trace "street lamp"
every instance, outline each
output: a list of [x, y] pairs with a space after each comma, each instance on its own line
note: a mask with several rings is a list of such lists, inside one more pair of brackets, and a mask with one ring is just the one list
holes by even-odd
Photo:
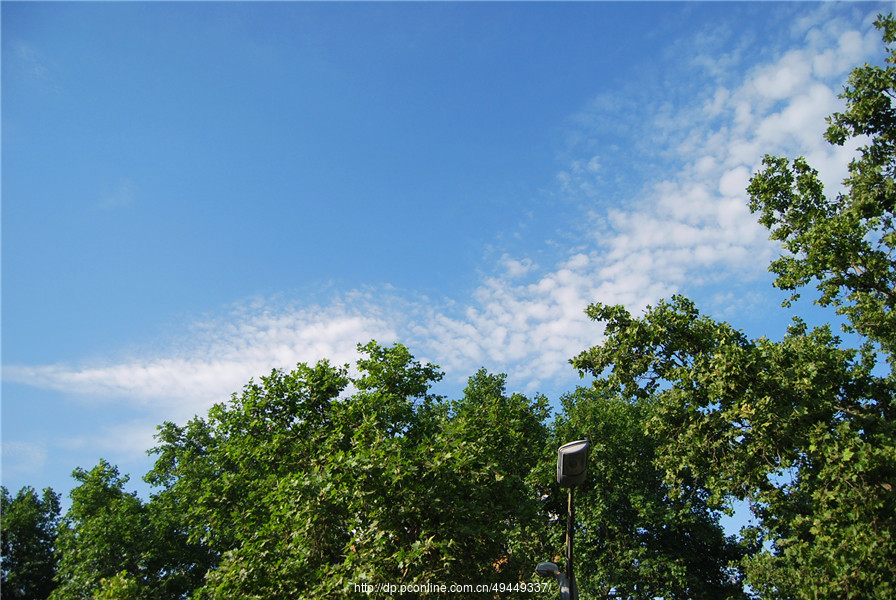
[[558, 483], [561, 487], [569, 488], [566, 545], [566, 573], [561, 573], [555, 563], [540, 563], [536, 569], [536, 573], [541, 576], [554, 576], [558, 580], [562, 600], [578, 600], [577, 588], [574, 576], [573, 565], [573, 542], [575, 521], [574, 510], [574, 488], [583, 483], [586, 477], [590, 444], [589, 440], [580, 440], [563, 445], [558, 449], [557, 478]]
[[565, 574], [561, 572], [556, 564], [551, 562], [542, 562], [537, 565], [536, 572], [540, 577], [553, 577], [557, 579], [560, 589], [561, 600], [570, 600], [570, 593], [569, 582]]

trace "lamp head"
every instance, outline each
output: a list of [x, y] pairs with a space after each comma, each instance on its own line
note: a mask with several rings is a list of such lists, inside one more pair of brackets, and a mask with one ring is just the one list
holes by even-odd
[[579, 440], [561, 446], [558, 451], [557, 476], [557, 481], [561, 487], [569, 488], [578, 486], [584, 481], [586, 477], [590, 444], [589, 440]]
[[535, 571], [538, 576], [545, 577], [555, 577], [560, 574], [559, 568], [555, 563], [549, 562], [543, 562], [538, 564]]

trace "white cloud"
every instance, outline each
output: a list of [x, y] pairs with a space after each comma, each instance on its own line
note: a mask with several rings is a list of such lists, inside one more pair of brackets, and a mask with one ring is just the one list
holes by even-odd
[[14, 70], [20, 70], [28, 78], [35, 81], [44, 81], [48, 78], [50, 71], [44, 59], [34, 47], [19, 40], [11, 42], [10, 62], [7, 68], [11, 68]]
[[8, 441], [4, 440], [2, 446], [3, 467], [4, 477], [15, 477], [32, 476], [42, 470], [47, 460], [48, 451], [46, 443], [33, 441]]
[[104, 187], [97, 205], [98, 208], [107, 210], [129, 206], [135, 204], [138, 193], [138, 188], [134, 181], [128, 178], [122, 177], [117, 180], [114, 184], [104, 186]]
[[290, 368], [300, 362], [313, 363], [326, 357], [337, 364], [354, 361], [357, 343], [375, 339], [388, 342], [396, 339], [395, 331], [369, 306], [371, 314], [365, 315], [342, 304], [325, 307], [300, 308], [256, 300], [250, 304], [234, 306], [227, 314], [197, 322], [186, 335], [159, 354], [150, 353], [121, 360], [109, 360], [87, 365], [4, 366], [3, 379], [91, 398], [93, 402], [107, 400], [124, 400], [149, 413], [166, 419], [182, 421], [197, 413], [202, 414], [214, 403], [226, 400], [232, 393], [240, 391], [250, 378], [268, 374], [274, 368]]
[[719, 181], [718, 189], [723, 198], [728, 198], [732, 197], [741, 198], [744, 196], [744, 192], [749, 182], [750, 173], [746, 167], [742, 165], [724, 172]]
[[788, 53], [778, 61], [772, 64], [764, 66], [757, 71], [752, 81], [752, 86], [762, 99], [779, 100], [791, 97], [807, 85], [811, 76], [811, 63], [807, 61], [805, 53], [801, 50], [795, 50]]
[[[714, 87], [700, 89], [691, 103], [670, 109], [668, 101], [653, 101], [648, 90], [643, 103], [636, 96], [625, 108], [603, 96], [570, 121], [581, 126], [580, 133], [567, 136], [582, 157], [590, 155], [589, 137], [611, 143], [617, 133], [615, 123], [626, 119], [636, 131], [626, 133], [632, 140], [648, 140], [658, 147], [652, 152], [642, 143], [620, 158], [620, 164], [642, 164], [643, 186], [631, 185], [620, 194], [625, 207], [615, 206], [608, 200], [592, 219], [593, 241], [598, 248], [590, 256], [592, 261], [602, 265], [590, 287], [604, 296], [591, 296], [588, 300], [612, 301], [618, 298], [633, 308], [689, 287], [748, 279], [763, 274], [776, 249], [747, 207], [746, 189], [750, 175], [759, 169], [764, 154], [805, 155], [818, 170], [829, 191], [835, 194], [846, 172], [846, 166], [858, 142], [847, 148], [833, 147], [824, 140], [825, 117], [842, 108], [844, 102], [837, 97], [848, 69], [880, 51], [879, 32], [848, 29], [844, 21], [825, 20], [794, 29], [795, 38], [804, 40], [801, 46], [782, 52], [778, 58], [758, 64], [743, 65], [748, 54], [735, 50], [718, 58], [727, 68], [722, 69], [704, 52], [693, 63], [705, 69], [705, 77]], [[573, 150], [570, 167], [564, 170], [564, 191], [589, 190], [600, 176], [579, 169]], [[738, 84], [730, 75], [735, 68], [747, 73]], [[648, 116], [636, 111], [638, 105], [651, 106]], [[602, 172], [616, 167], [602, 164]], [[664, 168], [653, 172], [655, 163]]]
[[155, 414], [134, 420], [104, 427], [99, 431], [92, 431], [85, 435], [63, 437], [55, 441], [56, 446], [70, 452], [88, 449], [101, 454], [116, 457], [115, 463], [138, 461], [145, 458], [147, 450], [156, 445], [154, 437], [158, 425], [164, 420], [172, 420], [171, 416], [164, 416], [162, 420]]
[[502, 257], [500, 262], [506, 271], [507, 276], [512, 279], [523, 277], [538, 267], [531, 261], [533, 260], [527, 258], [519, 260], [512, 258], [509, 254], [504, 254]]
[[843, 106], [832, 88], [826, 85], [816, 82], [804, 86], [799, 93], [791, 97], [783, 109], [757, 120], [756, 138], [765, 141], [768, 145], [776, 147], [816, 147], [826, 127], [824, 118]]

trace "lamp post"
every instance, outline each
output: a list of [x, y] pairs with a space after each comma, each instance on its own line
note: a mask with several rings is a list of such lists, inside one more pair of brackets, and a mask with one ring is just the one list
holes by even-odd
[[556, 565], [552, 563], [540, 563], [536, 569], [536, 573], [541, 576], [554, 576], [558, 580], [562, 600], [578, 600], [577, 588], [574, 575], [573, 560], [573, 543], [575, 522], [574, 507], [574, 489], [584, 481], [586, 477], [590, 442], [586, 440], [580, 440], [563, 445], [558, 449], [557, 478], [558, 483], [561, 487], [569, 489], [566, 543], [566, 573], [561, 573]]

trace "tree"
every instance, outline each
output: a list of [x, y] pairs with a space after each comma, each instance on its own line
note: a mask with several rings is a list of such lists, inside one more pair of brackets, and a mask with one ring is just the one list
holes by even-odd
[[136, 495], [126, 493], [123, 488], [128, 479], [120, 475], [117, 468], [103, 460], [89, 472], [78, 467], [72, 475], [81, 484], [71, 491], [72, 505], [60, 524], [57, 551], [59, 559], [58, 586], [51, 597], [55, 600], [89, 598], [98, 588], [101, 579], [112, 577], [122, 571], [138, 572], [145, 538], [144, 505]]
[[49, 488], [44, 489], [40, 497], [32, 487], [23, 487], [13, 499], [5, 486], [0, 491], [0, 503], [2, 542], [0, 558], [2, 578], [2, 591], [5, 598], [34, 600], [47, 598], [55, 587], [53, 580], [55, 569], [54, 547], [56, 539], [56, 530], [60, 514], [59, 496]]
[[[300, 364], [290, 373], [276, 370], [231, 399], [181, 427], [168, 423], [159, 428], [156, 466], [146, 480], [162, 489], [152, 498], [181, 512], [190, 540], [207, 548], [211, 558], [206, 579], [194, 592], [196, 598], [369, 598], [371, 585], [414, 586], [457, 583], [479, 584], [529, 580], [533, 566], [528, 549], [539, 518], [537, 497], [525, 479], [541, 455], [546, 439], [547, 400], [505, 393], [504, 377], [481, 371], [471, 378], [462, 399], [449, 402], [429, 390], [443, 376], [436, 366], [419, 363], [402, 344], [385, 347], [372, 342], [361, 347], [356, 376], [323, 360], [315, 366]], [[419, 592], [392, 591], [389, 596], [419, 597]], [[452, 592], [448, 597], [467, 597], [469, 593]]]
[[[234, 394], [229, 404], [214, 405], [206, 418], [196, 417], [182, 427], [168, 422], [159, 427], [156, 465], [144, 479], [162, 490], [153, 496], [151, 504], [161, 503], [177, 514], [190, 543], [204, 549], [209, 580], [196, 585], [202, 597], [216, 597], [231, 594], [240, 597], [298, 597], [320, 563], [330, 561], [343, 546], [338, 533], [329, 527], [336, 515], [314, 498], [317, 480], [326, 475], [316, 455], [331, 451], [326, 439], [331, 426], [331, 407], [348, 382], [344, 369], [323, 361], [312, 368], [303, 364], [288, 373], [276, 370], [258, 382], [250, 381], [239, 396]], [[295, 482], [296, 473], [305, 475], [304, 481]], [[296, 542], [304, 542], [300, 551], [295, 548]]]
[[[336, 421], [352, 431], [346, 454], [330, 470], [342, 475], [334, 490], [348, 501], [345, 509], [348, 553], [336, 570], [346, 582], [333, 590], [343, 596], [363, 598], [354, 587], [360, 584], [394, 584], [410, 586], [443, 583], [490, 585], [528, 580], [533, 570], [530, 533], [539, 519], [537, 497], [525, 479], [540, 459], [546, 437], [547, 401], [543, 398], [529, 399], [520, 394], [506, 394], [505, 377], [482, 370], [469, 379], [462, 398], [450, 402], [424, 393], [434, 375], [412, 368], [414, 385], [402, 389], [381, 383], [396, 380], [361, 360], [358, 364], [368, 373], [356, 384], [361, 392], [344, 404]], [[393, 361], [398, 358], [399, 372], [407, 372], [410, 357], [402, 347], [389, 349]], [[451, 598], [468, 597], [471, 592], [456, 590], [441, 595]], [[413, 592], [403, 595], [413, 599], [421, 594]], [[383, 414], [393, 415], [391, 419], [381, 420]], [[508, 591], [503, 597], [517, 597]]]
[[748, 501], [759, 521], [757, 528], [743, 532], [746, 544], [755, 548], [763, 541], [773, 545], [744, 561], [749, 585], [767, 597], [786, 598], [844, 597], [885, 599], [893, 594], [895, 546], [891, 533], [896, 525], [896, 498], [890, 485], [896, 475], [894, 424], [874, 412], [876, 406], [892, 397], [892, 386], [873, 374], [867, 357], [858, 351], [842, 348], [826, 326], [810, 331], [797, 321], [783, 341], [751, 340], [730, 326], [700, 314], [690, 300], [678, 296], [647, 310], [643, 318], [635, 319], [623, 308], [593, 305], [588, 314], [605, 323], [606, 341], [575, 358], [577, 368], [600, 375], [600, 386], [652, 408], [645, 430], [659, 442], [656, 462], [673, 491], [685, 499], [706, 489], [708, 507], [724, 509], [735, 499]]
[[58, 565], [57, 580], [59, 584], [50, 597], [54, 600], [106, 597], [152, 599], [184, 599], [206, 572], [202, 551], [190, 544], [178, 526], [178, 512], [161, 502], [145, 503], [133, 493], [123, 490], [129, 478], [121, 475], [115, 466], [103, 460], [89, 472], [78, 467], [72, 475], [81, 484], [71, 491], [72, 505], [60, 524], [57, 546]]
[[[744, 550], [732, 537], [727, 539], [719, 522], [719, 513], [710, 509], [703, 490], [693, 488], [688, 495], [671, 494], [655, 461], [659, 442], [642, 427], [650, 419], [653, 408], [650, 404], [627, 401], [610, 389], [597, 386], [590, 389], [581, 388], [561, 398], [562, 408], [553, 425], [551, 456], [544, 459], [540, 471], [553, 482], [557, 447], [572, 440], [589, 438], [592, 442], [587, 480], [576, 490], [576, 581], [582, 597], [598, 599], [621, 598], [648, 600], [661, 597], [669, 600], [691, 598], [745, 598], [741, 574], [730, 565], [744, 556]], [[566, 491], [552, 484], [547, 509], [555, 515], [566, 515]], [[554, 545], [559, 555], [565, 529], [555, 522], [552, 527]]]
[[[821, 294], [815, 303], [833, 307], [848, 320], [843, 328], [864, 338], [857, 380], [864, 381], [874, 366], [873, 348], [883, 355], [891, 366], [888, 381], [876, 381], [877, 391], [851, 390], [851, 408], [841, 411], [835, 428], [819, 432], [821, 439], [810, 441], [809, 452], [829, 452], [829, 458], [814, 476], [827, 483], [827, 494], [819, 492], [811, 498], [822, 517], [834, 516], [840, 535], [832, 534], [815, 522], [809, 534], [826, 545], [838, 539], [851, 556], [804, 553], [809, 549], [790, 550], [789, 555], [803, 557], [805, 565], [836, 558], [844, 569], [870, 567], [865, 576], [842, 577], [842, 589], [857, 597], [870, 592], [857, 588], [856, 579], [864, 582], [865, 590], [875, 587], [880, 598], [894, 591], [896, 543], [887, 540], [894, 529], [896, 506], [892, 486], [896, 453], [893, 424], [896, 377], [896, 266], [896, 224], [893, 217], [896, 204], [896, 21], [892, 15], [880, 16], [874, 24], [881, 32], [888, 53], [883, 66], [864, 65], [853, 70], [842, 96], [846, 101], [846, 109], [830, 117], [825, 137], [831, 144], [842, 145], [849, 139], [863, 139], [858, 156], [849, 163], [849, 176], [843, 181], [846, 191], [833, 198], [826, 196], [815, 170], [801, 157], [791, 162], [781, 157], [765, 157], [765, 170], [754, 176], [749, 187], [751, 210], [760, 214], [760, 222], [770, 229], [772, 239], [780, 240], [786, 253], [771, 265], [778, 287], [795, 292], [813, 281]], [[853, 497], [861, 508], [851, 508], [852, 518], [844, 518], [842, 505]], [[813, 569], [806, 569], [806, 576], [812, 577]]]
[[[451, 581], [486, 584], [516, 583], [530, 580], [534, 567], [533, 558], [542, 554], [543, 542], [537, 537], [542, 523], [537, 487], [531, 485], [530, 475], [541, 463], [545, 448], [549, 443], [549, 432], [546, 423], [550, 415], [547, 399], [541, 395], [531, 399], [519, 393], [506, 394], [506, 375], [489, 373], [483, 368], [469, 378], [461, 399], [451, 402], [441, 420], [430, 460], [435, 467], [423, 506], [427, 512], [437, 508], [436, 518], [430, 526], [445, 542], [453, 542], [446, 553], [453, 558]], [[502, 597], [513, 597], [508, 591]]]
[[879, 16], [875, 24], [882, 32], [888, 55], [885, 66], [864, 65], [853, 70], [842, 96], [847, 102], [846, 110], [830, 116], [825, 137], [831, 144], [842, 145], [849, 139], [858, 138], [868, 141], [859, 149], [859, 156], [849, 164], [849, 175], [844, 182], [847, 191], [832, 198], [826, 196], [816, 171], [802, 158], [764, 157], [765, 170], [752, 177], [749, 189], [751, 210], [760, 214], [760, 222], [770, 230], [772, 239], [781, 241], [786, 254], [772, 264], [770, 269], [777, 274], [775, 286], [795, 292], [814, 281], [821, 295], [816, 302], [824, 306], [833, 306], [848, 320], [848, 328], [879, 346], [891, 362], [896, 352], [896, 316], [892, 313], [896, 302], [896, 268], [893, 260], [896, 249], [896, 224], [893, 217], [896, 204], [896, 49], [896, 18]]

